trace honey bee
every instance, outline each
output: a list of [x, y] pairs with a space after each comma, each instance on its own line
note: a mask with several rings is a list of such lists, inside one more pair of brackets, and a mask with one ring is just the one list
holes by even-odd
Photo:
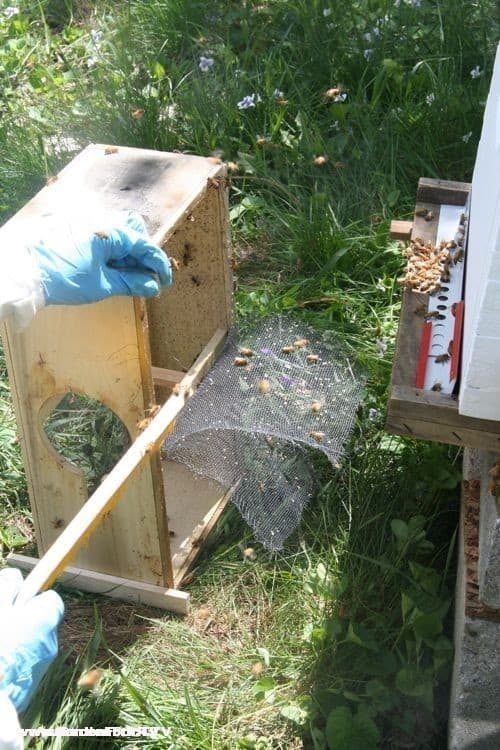
[[178, 396], [176, 395], [180, 395], [181, 390], [180, 385], [180, 383], [175, 383], [172, 389], [172, 394]]
[[434, 214], [432, 211], [428, 211], [424, 218], [425, 220], [425, 221], [429, 222], [433, 220], [434, 218]]
[[99, 230], [94, 232], [94, 235], [98, 237], [98, 238], [107, 239], [109, 235], [106, 232]]
[[251, 561], [256, 559], [257, 558], [257, 554], [254, 548], [250, 547], [246, 547], [241, 550], [242, 556], [245, 560], [247, 560]]
[[209, 162], [217, 165], [222, 164], [222, 160], [220, 157], [214, 156], [208, 156], [210, 157], [206, 157]]
[[191, 280], [193, 284], [197, 287], [198, 287], [201, 285], [201, 281], [199, 277], [196, 275], [191, 275]]
[[248, 365], [248, 361], [246, 358], [242, 357], [236, 357], [234, 360], [234, 366], [243, 367]]
[[500, 460], [498, 460], [488, 472], [491, 477], [495, 478], [499, 478], [500, 476]]
[[183, 264], [186, 266], [191, 262], [192, 258], [192, 249], [189, 243], [185, 243], [184, 248], [183, 259]]
[[51, 523], [54, 529], [58, 529], [62, 528], [65, 524], [65, 522], [63, 519], [56, 517]]
[[440, 392], [442, 390], [442, 386], [440, 382], [435, 382], [431, 389], [431, 390], [436, 392]]
[[451, 241], [447, 243], [446, 246], [447, 249], [454, 249], [457, 247], [457, 243], [455, 241]]
[[440, 315], [439, 311], [435, 310], [434, 311], [430, 311], [425, 313], [423, 316], [425, 320], [438, 319]]
[[266, 144], [266, 142], [267, 142], [265, 137], [260, 136], [256, 138], [256, 143], [258, 146], [262, 146]]
[[239, 350], [239, 354], [244, 357], [250, 357], [254, 355], [254, 351], [252, 349], [246, 348], [242, 348]]
[[287, 345], [282, 347], [281, 351], [286, 354], [292, 353], [294, 350], [294, 346], [292, 345]]
[[307, 362], [311, 363], [315, 363], [319, 362], [319, 356], [314, 354], [310, 354], [306, 356], [306, 358]]
[[104, 153], [105, 155], [109, 155], [113, 154], [118, 153], [119, 150], [118, 147], [114, 146], [107, 146], [106, 148], [105, 146]]
[[325, 98], [329, 99], [333, 99], [338, 96], [341, 92], [341, 89], [338, 87], [334, 87], [327, 89], [325, 92]]
[[435, 362], [438, 363], [445, 363], [449, 361], [450, 357], [451, 356], [447, 353], [443, 353], [435, 357]]
[[453, 258], [453, 263], [455, 264], [463, 260], [465, 252], [463, 248], [462, 248], [456, 252]]
[[315, 400], [311, 404], [311, 411], [315, 413], [316, 413], [320, 412], [322, 407], [320, 402], [319, 402]]
[[213, 188], [217, 190], [223, 185], [224, 181], [224, 179], [219, 177], [220, 178], [215, 178], [209, 177], [207, 181], [207, 184], [209, 188]]
[[429, 209], [421, 207], [423, 208], [420, 208], [415, 211], [415, 215], [419, 217], [426, 217]]
[[171, 256], [170, 258], [170, 262], [173, 269], [173, 270], [178, 271], [180, 270], [180, 266], [179, 261], [175, 258]]
[[323, 166], [327, 161], [327, 157], [323, 155], [319, 155], [315, 157], [314, 156], [313, 163], [317, 166]]
[[138, 108], [134, 110], [133, 110], [131, 114], [132, 118], [137, 119], [141, 119], [146, 111], [142, 108]]
[[258, 384], [258, 389], [261, 394], [265, 394], [269, 393], [270, 389], [270, 381], [267, 379], [261, 379]]
[[310, 343], [309, 339], [305, 338], [301, 338], [294, 341], [293, 346], [297, 348], [301, 348], [306, 346]]
[[445, 269], [442, 274], [441, 273], [440, 280], [444, 283], [449, 283], [451, 277], [449, 272], [448, 269]]
[[142, 431], [148, 427], [154, 417], [157, 415], [161, 408], [159, 405], [155, 404], [150, 407], [147, 411], [147, 416], [143, 419], [138, 422], [137, 425], [138, 430], [142, 432]]
[[319, 443], [323, 442], [324, 436], [325, 438], [325, 434], [324, 432], [316, 431], [310, 431], [309, 436]]
[[453, 353], [453, 340], [450, 340], [447, 351], [450, 356], [451, 357]]
[[97, 687], [103, 675], [103, 670], [95, 668], [87, 671], [82, 674], [77, 683], [78, 687], [89, 690], [94, 689]]

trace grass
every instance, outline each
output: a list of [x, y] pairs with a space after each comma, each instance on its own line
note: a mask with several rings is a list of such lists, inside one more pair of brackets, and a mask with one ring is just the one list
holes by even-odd
[[[237, 282], [236, 305], [240, 319], [286, 311], [319, 328], [336, 330], [370, 375], [352, 444], [339, 472], [318, 461], [316, 469], [321, 489], [283, 552], [272, 557], [256, 544], [256, 560], [244, 560], [239, 548], [253, 544], [250, 532], [232, 509], [219, 525], [199, 563], [191, 586], [193, 613], [188, 620], [68, 593], [60, 657], [24, 719], [32, 725], [157, 725], [165, 728], [167, 737], [141, 740], [36, 740], [32, 747], [127, 747], [295, 749], [444, 748], [447, 685], [450, 673], [454, 544], [461, 456], [450, 448], [389, 437], [382, 428], [400, 297], [395, 281], [401, 267], [400, 249], [388, 239], [389, 219], [411, 217], [418, 177], [470, 180], [497, 36], [493, 2], [350, 0], [349, 4], [291, 0], [204, 3], [184, 0], [132, 0], [121, 4], [43, 0], [19, 4], [22, 12], [9, 18], [0, 12], [0, 73], [6, 81], [0, 101], [0, 213], [6, 219], [82, 146], [93, 140], [224, 157], [233, 167], [230, 197]], [[0, 526], [3, 549], [21, 548], [31, 536], [27, 498], [3, 363], [0, 384]], [[88, 425], [92, 454], [83, 457], [93, 482], [103, 455], [118, 441], [109, 422], [97, 422], [70, 403], [74, 425]], [[105, 674], [93, 690], [84, 691], [76, 683], [81, 672], [98, 663]], [[60, 423], [71, 415], [59, 414], [54, 432], [74, 458], [78, 452]], [[238, 103], [254, 93], [254, 106], [238, 109]], [[207, 71], [199, 69], [201, 55], [214, 61]]]

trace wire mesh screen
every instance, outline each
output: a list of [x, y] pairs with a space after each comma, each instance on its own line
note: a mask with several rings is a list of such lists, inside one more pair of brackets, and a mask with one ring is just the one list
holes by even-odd
[[195, 474], [213, 479], [228, 487], [234, 487], [233, 501], [255, 533], [255, 538], [271, 551], [279, 550], [298, 525], [304, 508], [314, 491], [311, 449], [320, 450], [337, 467], [352, 432], [357, 408], [361, 400], [364, 377], [347, 356], [341, 342], [332, 334], [318, 332], [293, 319], [277, 316], [259, 322], [243, 336], [232, 330], [222, 355], [182, 411], [174, 430], [164, 443], [164, 450], [168, 458], [187, 465]]

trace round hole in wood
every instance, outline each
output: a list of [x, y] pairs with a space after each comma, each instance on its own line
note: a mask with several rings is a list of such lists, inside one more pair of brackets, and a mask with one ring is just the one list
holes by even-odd
[[131, 443], [130, 436], [125, 426], [115, 413], [101, 402], [84, 395], [68, 391], [61, 399], [46, 419], [43, 426], [46, 435], [54, 449], [61, 455], [83, 472], [90, 496], [99, 485], [105, 475], [109, 473]]

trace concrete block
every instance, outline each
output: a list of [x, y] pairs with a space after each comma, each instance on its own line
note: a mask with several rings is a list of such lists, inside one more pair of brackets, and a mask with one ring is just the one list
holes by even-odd
[[498, 457], [494, 454], [484, 452], [482, 461], [480, 507], [479, 548], [478, 570], [479, 586], [479, 597], [481, 602], [492, 608], [500, 609], [500, 516], [497, 506], [496, 498], [490, 491], [488, 487], [490, 477], [488, 473]]
[[[467, 579], [464, 543], [465, 501], [464, 493], [460, 523], [455, 616], [455, 656], [451, 689], [448, 735], [448, 750], [500, 750], [500, 622], [466, 616], [466, 586], [471, 583]], [[470, 483], [480, 479], [484, 491], [484, 477], [492, 463], [493, 455], [483, 451], [466, 449], [464, 453], [464, 479]], [[485, 515], [484, 522], [489, 521]]]

